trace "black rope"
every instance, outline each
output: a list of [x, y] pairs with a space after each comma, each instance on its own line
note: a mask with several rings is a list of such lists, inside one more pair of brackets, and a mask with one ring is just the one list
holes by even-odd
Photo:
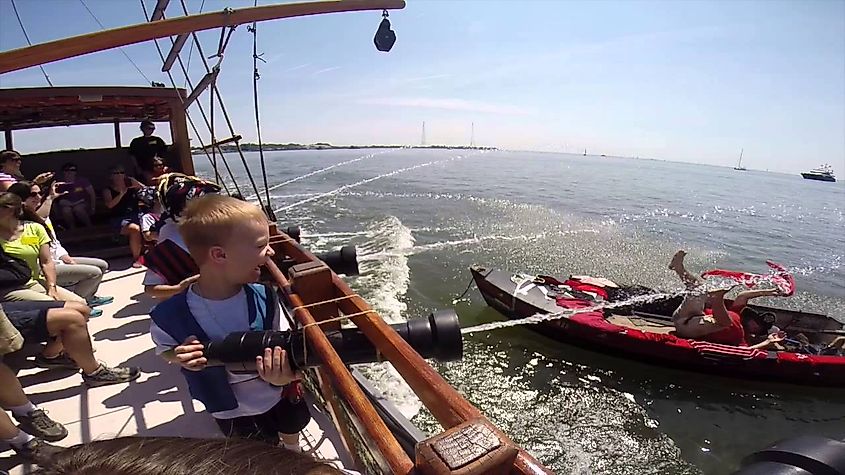
[[[259, 109], [258, 80], [260, 79], [260, 75], [258, 67], [258, 61], [264, 61], [257, 51], [257, 22], [254, 22], [250, 31], [254, 34], [253, 49], [253, 88], [255, 120], [256, 125], [258, 148], [265, 195], [265, 199], [267, 204], [265, 211], [272, 222], [277, 220], [270, 204], [269, 188], [262, 140]], [[257, 0], [255, 0], [255, 5], [257, 5]]]
[[466, 288], [460, 296], [453, 300], [453, 302], [455, 302], [461, 299], [468, 293], [475, 281], [473, 277], [468, 284]]
[[[32, 43], [25, 28], [17, 9], [16, 5], [15, 0], [11, 0], [11, 2], [14, 12], [25, 38], [28, 45], [32, 47]], [[38, 65], [41, 71], [45, 78], [45, 79], [49, 86], [53, 87], [54, 86], [46, 72], [43, 65]]]
[[[134, 67], [142, 77], [143, 77], [147, 84], [151, 84], [152, 82], [144, 73], [140, 68], [122, 48], [120, 47], [117, 48]], [[101, 30], [105, 30], [106, 28], [88, 6], [84, 0], [79, 0], [80, 2], [99, 26]]]
[[[193, 130], [196, 137], [200, 144], [201, 148], [211, 163], [211, 158], [203, 142], [199, 131], [186, 108], [185, 110], [186, 117]], [[165, 59], [162, 50], [156, 39], [154, 43], [161, 59], [163, 63]], [[171, 72], [169, 70], [167, 74], [174, 89], [178, 88]], [[149, 16], [143, 0], [140, 1], [145, 17], [149, 22]], [[226, 185], [225, 180], [221, 184], [226, 192], [226, 193], [231, 195], [231, 193]], [[184, 107], [184, 99], [179, 95], [180, 101]], [[180, 60], [181, 65], [181, 58], [176, 57]], [[186, 82], [188, 78], [186, 74]]]

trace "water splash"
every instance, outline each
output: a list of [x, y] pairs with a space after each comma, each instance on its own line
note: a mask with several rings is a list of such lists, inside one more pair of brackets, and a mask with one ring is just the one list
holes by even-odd
[[[716, 276], [712, 276], [703, 281], [696, 287], [669, 293], [658, 292], [634, 297], [616, 302], [605, 302], [589, 307], [577, 309], [567, 309], [552, 313], [538, 313], [525, 318], [488, 323], [461, 329], [461, 334], [469, 334], [517, 326], [541, 323], [570, 317], [577, 314], [581, 314], [622, 307], [648, 304], [681, 296], [698, 295], [720, 290], [729, 290], [742, 285], [732, 279]], [[764, 275], [755, 281], [756, 286], [763, 284], [769, 284], [774, 285], [773, 280], [776, 274]]]
[[486, 151], [480, 151], [464, 155], [459, 155], [445, 159], [428, 162], [395, 170], [394, 171], [382, 174], [350, 184], [345, 185], [335, 189], [288, 205], [275, 210], [275, 213], [289, 210], [293, 208], [322, 198], [339, 194], [351, 188], [359, 186], [384, 178], [390, 177], [402, 173], [433, 165], [442, 164], [458, 160], [480, 154]]
[[542, 314], [538, 313], [525, 318], [519, 319], [496, 322], [478, 325], [462, 329], [461, 334], [469, 334], [494, 330], [516, 326], [541, 323], [570, 317], [577, 314], [589, 313], [601, 310], [636, 305], [646, 304], [669, 299], [689, 293], [687, 290], [675, 293], [659, 293], [637, 296], [624, 300], [616, 302], [608, 302], [589, 307], [578, 309], [564, 310], [552, 313], [548, 313]]
[[560, 231], [553, 233], [546, 232], [530, 235], [501, 235], [497, 234], [482, 236], [475, 236], [468, 238], [436, 242], [427, 244], [417, 245], [405, 248], [399, 248], [388, 250], [378, 250], [371, 247], [362, 247], [363, 253], [359, 255], [359, 261], [376, 260], [399, 255], [404, 256], [409, 256], [418, 254], [424, 252], [467, 245], [478, 244], [487, 241], [522, 241], [531, 242], [547, 238], [550, 234], [565, 235], [585, 233], [598, 234], [599, 230], [589, 229], [577, 230]]
[[[404, 321], [407, 308], [405, 301], [410, 282], [410, 270], [406, 256], [395, 256], [376, 265], [369, 263], [361, 263], [362, 274], [352, 281], [352, 286], [386, 321], [393, 323]], [[395, 369], [387, 362], [360, 366], [362, 373], [373, 382], [379, 391], [395, 404], [402, 414], [410, 418], [418, 413], [422, 405], [413, 391]], [[399, 248], [412, 247], [414, 239], [410, 229], [394, 216], [389, 216], [384, 219], [371, 223], [366, 231], [379, 247], [386, 248]]]

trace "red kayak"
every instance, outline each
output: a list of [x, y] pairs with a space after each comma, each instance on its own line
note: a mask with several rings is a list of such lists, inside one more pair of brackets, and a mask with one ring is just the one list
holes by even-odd
[[[655, 302], [605, 309], [596, 309], [596, 295], [600, 301], [613, 303], [650, 290], [640, 287], [607, 287], [600, 285], [601, 278], [571, 279], [561, 282], [549, 277], [531, 278], [473, 265], [471, 273], [487, 304], [511, 319], [522, 319], [533, 315], [557, 313], [584, 309], [567, 317], [531, 325], [526, 327], [558, 340], [591, 349], [644, 361], [663, 366], [736, 377], [805, 385], [845, 387], [845, 357], [815, 355], [786, 351], [766, 351], [679, 338], [675, 336], [671, 316], [683, 297], [666, 298]], [[843, 324], [825, 315], [752, 305], [748, 306], [762, 312], [773, 312], [776, 317], [775, 325], [791, 336], [802, 332], [813, 345], [826, 345], [839, 335], [845, 335]]]

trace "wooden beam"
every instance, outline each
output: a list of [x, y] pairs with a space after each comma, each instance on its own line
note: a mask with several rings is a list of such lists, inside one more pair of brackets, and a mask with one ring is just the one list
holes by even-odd
[[315, 2], [282, 4], [252, 7], [179, 17], [107, 30], [66, 38], [0, 53], [0, 74], [86, 54], [170, 36], [222, 27], [269, 20], [330, 13], [404, 8], [405, 0], [324, 0]]
[[229, 138], [212, 143], [204, 146], [202, 150], [206, 150], [224, 145], [233, 142], [238, 142], [243, 139], [241, 135], [235, 135]]
[[187, 110], [191, 104], [195, 101], [202, 92], [215, 81], [220, 71], [216, 66], [212, 71], [206, 74], [195, 87], [194, 89], [185, 100], [183, 106], [184, 110]]
[[116, 121], [115, 119], [114, 124], [115, 147], [115, 148], [119, 149], [122, 148], [121, 137], [120, 127], [120, 123], [117, 119]]
[[[351, 408], [361, 422], [364, 430], [378, 448], [385, 460], [389, 464], [391, 473], [410, 475], [414, 469], [414, 465], [389, 430], [335, 351], [325, 334], [315, 323], [314, 319], [308, 309], [303, 307], [303, 302], [296, 293], [289, 293], [288, 298], [296, 308], [294, 315], [303, 327], [310, 348], [324, 362], [321, 366], [325, 369], [341, 396]], [[290, 287], [288, 280], [274, 262], [269, 261], [266, 267], [280, 288]]]
[[171, 49], [166, 58], [162, 67], [162, 72], [168, 72], [172, 67], [180, 52], [189, 36], [189, 33], [180, 34], [174, 42]]
[[5, 147], [4, 150], [12, 150], [13, 148], [13, 143], [12, 130], [8, 125], [4, 130]]
[[177, 101], [170, 102], [171, 111], [170, 118], [170, 126], [172, 145], [169, 152], [171, 160], [177, 160], [181, 172], [190, 175], [194, 175], [195, 173], [190, 147], [190, 141], [188, 131], [186, 114], [181, 102]]
[[164, 18], [164, 12], [168, 5], [170, 0], [158, 0], [150, 18], [150, 22], [158, 21]]

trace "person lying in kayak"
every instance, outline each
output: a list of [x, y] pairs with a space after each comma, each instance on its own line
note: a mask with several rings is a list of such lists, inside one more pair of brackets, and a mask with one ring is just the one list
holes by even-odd
[[[700, 290], [701, 281], [685, 269], [684, 264], [685, 251], [679, 250], [672, 258], [669, 269], [675, 271], [691, 293], [687, 295], [672, 315], [677, 337], [738, 346], [749, 346], [747, 336], [760, 341], [750, 346], [757, 348], [764, 348], [784, 340], [786, 335], [782, 332], [777, 331], [767, 334], [768, 328], [757, 318], [749, 312], [747, 318], [743, 319], [740, 314], [746, 311], [746, 305], [751, 298], [779, 295], [780, 291], [776, 289], [751, 290], [740, 293], [728, 310], [723, 296], [733, 288], [722, 288], [707, 292]], [[750, 331], [746, 335], [746, 327]]]

